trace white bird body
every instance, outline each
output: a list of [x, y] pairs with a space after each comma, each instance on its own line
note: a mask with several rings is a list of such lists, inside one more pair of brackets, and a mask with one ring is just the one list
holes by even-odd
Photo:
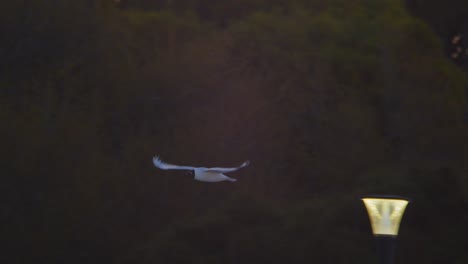
[[246, 161], [239, 166], [230, 168], [219, 167], [215, 167], [211, 168], [201, 167], [183, 166], [175, 165], [163, 162], [158, 156], [153, 157], [153, 162], [156, 167], [165, 170], [172, 170], [170, 169], [178, 170], [188, 170], [194, 173], [194, 179], [199, 181], [206, 182], [215, 182], [228, 181], [233, 182], [237, 181], [237, 180], [226, 175], [224, 173], [232, 172], [244, 167], [246, 167], [249, 163], [249, 161]]

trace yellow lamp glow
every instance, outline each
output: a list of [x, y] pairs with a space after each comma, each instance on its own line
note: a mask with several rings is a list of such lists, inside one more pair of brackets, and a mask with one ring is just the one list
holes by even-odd
[[367, 209], [369, 216], [372, 228], [373, 234], [379, 236], [379, 235], [388, 236], [397, 236], [401, 219], [403, 215], [405, 209], [408, 203], [408, 199], [400, 198], [389, 197], [375, 198], [370, 197], [368, 198], [364, 198], [362, 199]]

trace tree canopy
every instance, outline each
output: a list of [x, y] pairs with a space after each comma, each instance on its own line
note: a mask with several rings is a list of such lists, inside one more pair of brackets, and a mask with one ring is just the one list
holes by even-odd
[[[402, 223], [398, 252], [399, 263], [466, 263], [468, 205], [467, 72], [453, 63], [444, 53], [444, 45], [430, 25], [408, 11], [402, 1], [384, 0], [204, 1], [184, 0], [162, 1], [6, 1], [0, 4], [0, 96], [2, 176], [2, 234], [9, 241], [3, 257], [10, 263], [285, 263], [375, 263], [375, 258], [367, 215], [358, 197], [370, 193], [397, 194], [413, 198]], [[176, 172], [157, 170], [150, 162], [155, 154], [172, 163], [206, 166], [231, 166], [250, 158], [252, 165], [232, 175], [240, 180], [234, 184], [202, 184]]]

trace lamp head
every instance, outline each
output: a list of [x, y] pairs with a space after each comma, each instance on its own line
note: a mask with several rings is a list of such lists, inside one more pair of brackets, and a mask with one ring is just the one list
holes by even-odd
[[370, 220], [374, 236], [392, 236], [396, 237], [398, 234], [400, 222], [402, 218], [404, 212], [409, 200], [405, 198], [396, 196], [370, 196], [362, 198], [367, 210]]

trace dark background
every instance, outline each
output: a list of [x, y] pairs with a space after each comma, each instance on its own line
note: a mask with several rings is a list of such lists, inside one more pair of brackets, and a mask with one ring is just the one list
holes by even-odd
[[[468, 84], [468, 1], [322, 0], [186, 0], [92, 1], [14, 0], [0, 3], [0, 100], [1, 210], [2, 263], [376, 263], [369, 221], [360, 197], [366, 194], [395, 194], [412, 198], [402, 221], [397, 251], [397, 263], [468, 263], [468, 140], [467, 88]], [[250, 166], [232, 174], [239, 181], [213, 184], [198, 182], [180, 172], [157, 170], [150, 160], [155, 154], [174, 164], [205, 166], [233, 166], [250, 159]]]

